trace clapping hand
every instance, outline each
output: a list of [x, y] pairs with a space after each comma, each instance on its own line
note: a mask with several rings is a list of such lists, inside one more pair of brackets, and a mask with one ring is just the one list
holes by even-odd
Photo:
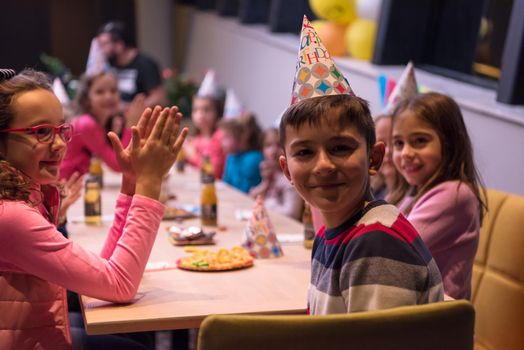
[[180, 130], [180, 123], [182, 116], [176, 107], [162, 109], [158, 106], [153, 109], [147, 108], [142, 115], [136, 127], [132, 127], [132, 140], [125, 150], [116, 134], [108, 133], [123, 173], [124, 181], [131, 182], [136, 180], [136, 193], [148, 196], [157, 199], [160, 191], [160, 183], [173, 164], [188, 132], [187, 128]]

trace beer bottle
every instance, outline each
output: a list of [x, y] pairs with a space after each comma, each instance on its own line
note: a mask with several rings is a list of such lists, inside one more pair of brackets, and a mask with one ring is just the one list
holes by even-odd
[[103, 187], [103, 175], [102, 162], [100, 158], [95, 156], [91, 158], [91, 160], [89, 170], [89, 176], [94, 178], [99, 184], [99, 188], [102, 189]]
[[86, 224], [95, 225], [101, 225], [101, 191], [98, 178], [92, 176], [88, 176], [85, 181], [84, 202], [84, 212], [85, 220]]
[[183, 150], [184, 149], [180, 149], [177, 155], [175, 166], [178, 173], [184, 173], [186, 160], [185, 158], [185, 154]]
[[217, 226], [217, 199], [214, 181], [209, 182], [203, 183], [201, 191], [201, 222], [202, 226]]
[[315, 236], [315, 231], [314, 229], [312, 217], [310, 205], [306, 202], [305, 202], [303, 215], [302, 218], [303, 223], [304, 227], [304, 246], [309, 249], [311, 249], [313, 245], [313, 243]]
[[214, 180], [214, 172], [212, 163], [211, 163], [209, 155], [204, 155], [201, 165], [201, 183], [204, 184], [215, 181]]

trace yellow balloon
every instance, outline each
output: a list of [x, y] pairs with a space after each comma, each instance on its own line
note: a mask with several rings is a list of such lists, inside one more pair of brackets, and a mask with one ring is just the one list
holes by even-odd
[[351, 56], [359, 59], [368, 60], [372, 59], [375, 44], [376, 28], [376, 22], [359, 18], [352, 23], [348, 28], [346, 32], [346, 36], [347, 50]]
[[309, 0], [309, 4], [313, 12], [320, 18], [340, 24], [348, 24], [357, 18], [356, 6], [355, 5], [355, 0]]

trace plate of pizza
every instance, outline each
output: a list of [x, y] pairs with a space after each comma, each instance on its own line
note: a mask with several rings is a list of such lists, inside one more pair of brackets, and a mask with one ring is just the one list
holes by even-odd
[[184, 251], [192, 253], [192, 255], [181, 258], [177, 261], [177, 266], [181, 269], [193, 271], [212, 272], [223, 271], [227, 271], [246, 268], [253, 266], [254, 260], [247, 250], [238, 246], [228, 249], [222, 248], [217, 251], [212, 251], [208, 249], [204, 249], [191, 247], [187, 247]]

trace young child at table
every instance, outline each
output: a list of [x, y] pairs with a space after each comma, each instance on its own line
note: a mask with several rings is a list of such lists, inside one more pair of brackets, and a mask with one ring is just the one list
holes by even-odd
[[479, 229], [485, 205], [481, 197], [481, 182], [474, 162], [472, 147], [460, 109], [454, 100], [447, 96], [437, 93], [426, 93], [413, 98], [399, 105], [393, 115], [393, 160], [398, 170], [410, 187], [401, 186], [395, 189], [390, 198], [392, 203], [398, 204], [409, 220], [415, 226], [434, 257], [442, 275], [446, 294], [456, 299], [469, 299], [471, 295], [472, 268], [479, 239]]
[[248, 193], [250, 189], [257, 185], [261, 182], [260, 165], [263, 159], [263, 155], [261, 151], [261, 140], [262, 132], [253, 114], [247, 114], [243, 116], [233, 119], [223, 120], [220, 124], [220, 129], [223, 133], [222, 142], [222, 146], [224, 151], [227, 155], [223, 181], [243, 192]]
[[347, 95], [337, 95], [305, 99], [290, 107], [282, 119], [280, 129], [285, 155], [279, 159], [285, 174], [305, 200], [318, 209], [325, 224], [317, 233], [313, 246], [311, 283], [308, 294], [309, 309], [312, 314], [323, 314], [362, 311], [425, 303], [443, 300], [441, 277], [435, 262], [419, 235], [397, 208], [381, 200], [371, 200], [370, 175], [374, 175], [382, 160], [385, 145], [375, 142], [373, 122], [366, 102], [358, 97]]
[[303, 201], [294, 188], [289, 182], [283, 173], [279, 165], [278, 160], [282, 153], [282, 149], [279, 142], [278, 129], [274, 128], [269, 128], [264, 131], [263, 142], [263, 154], [264, 158], [260, 165], [260, 171], [262, 182], [249, 191], [250, 196], [255, 198], [262, 194], [265, 207], [298, 220], [301, 220], [303, 209]]
[[[433, 302], [443, 300], [443, 291], [441, 277], [435, 262], [422, 240], [413, 227], [396, 207], [381, 200], [372, 200], [369, 176], [376, 175], [384, 154], [384, 144], [375, 140], [374, 124], [366, 101], [354, 95], [353, 91], [332, 60], [308, 20], [304, 17], [301, 39], [301, 46], [292, 96], [292, 104], [283, 115], [280, 125], [280, 139], [285, 153], [279, 160], [284, 173], [307, 203], [319, 210], [325, 225], [316, 233], [312, 253], [311, 281], [308, 292], [308, 307], [311, 314], [326, 314], [373, 310]], [[309, 63], [304, 57], [316, 57], [317, 61]], [[318, 90], [309, 87], [319, 86]]]
[[[123, 118], [119, 111], [121, 101], [116, 78], [112, 73], [105, 71], [89, 75], [84, 75], [80, 80], [74, 104], [78, 114], [72, 121], [74, 137], [68, 146], [66, 154], [61, 166], [60, 173], [61, 178], [69, 179], [73, 173], [84, 174], [88, 172], [92, 156], [99, 156], [113, 171], [120, 171], [120, 166], [106, 134], [109, 131], [115, 130], [119, 135], [124, 146], [127, 146], [131, 138], [131, 129], [122, 126]], [[137, 99], [129, 106], [128, 113], [137, 114], [136, 110], [144, 111], [143, 99]]]
[[223, 100], [220, 96], [215, 80], [213, 71], [209, 71], [206, 76], [193, 100], [191, 117], [195, 135], [189, 138], [184, 145], [184, 155], [187, 163], [195, 167], [200, 168], [204, 156], [209, 156], [215, 174], [215, 178], [221, 179], [223, 175], [226, 156], [222, 148], [222, 133], [218, 128], [218, 124], [222, 117], [223, 111]]
[[385, 146], [385, 151], [383, 161], [381, 166], [378, 170], [376, 175], [371, 180], [371, 186], [374, 199], [385, 199], [387, 195], [393, 187], [395, 179], [396, 171], [391, 160], [390, 144], [391, 132], [391, 116], [384, 114], [382, 114], [374, 118], [376, 139], [377, 142], [383, 142]]
[[[84, 330], [69, 327], [65, 289], [69, 289], [81, 294], [114, 302], [131, 302], [137, 290], [164, 212], [164, 206], [158, 202], [161, 180], [173, 164], [187, 134], [187, 129], [179, 130], [181, 117], [176, 108], [145, 110], [137, 126], [132, 128], [132, 140], [125, 150], [115, 133], [109, 134], [122, 174], [121, 192], [116, 203], [114, 221], [100, 255], [88, 251], [62, 236], [55, 228], [60, 195], [54, 184], [58, 179], [60, 165], [73, 134], [70, 124], [65, 123], [60, 103], [51, 90], [49, 82], [43, 73], [25, 70], [17, 75], [11, 70], [0, 70], [0, 228], [0, 272], [0, 313], [2, 317], [2, 331], [0, 335], [0, 349], [70, 349], [72, 343]], [[125, 338], [116, 346], [117, 336], [96, 336], [100, 346], [107, 339], [118, 348], [137, 348]]]

